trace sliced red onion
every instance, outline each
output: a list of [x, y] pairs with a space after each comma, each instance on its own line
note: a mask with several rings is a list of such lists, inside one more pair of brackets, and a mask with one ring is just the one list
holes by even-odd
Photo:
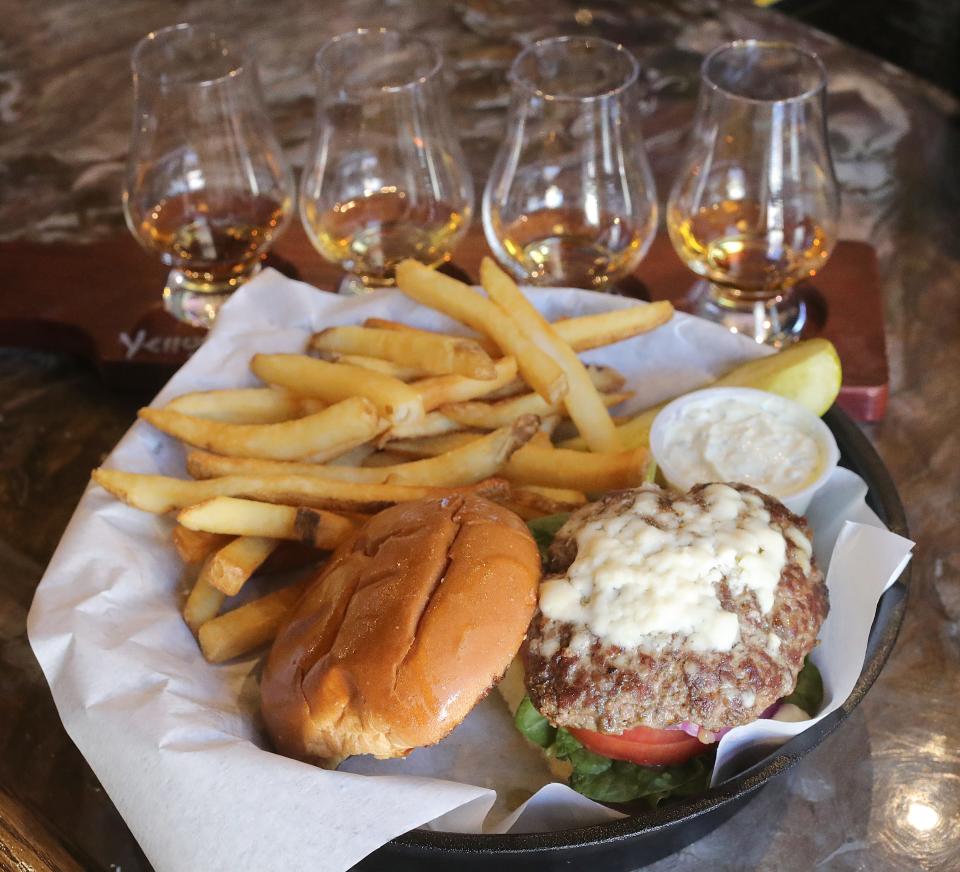
[[783, 704], [783, 700], [778, 700], [763, 711], [757, 719], [769, 719], [773, 717], [781, 707]]
[[[708, 731], [696, 724], [689, 721], [685, 722], [665, 728], [671, 730], [680, 730], [706, 744], [711, 744], [718, 741], [734, 727], [728, 727], [713, 731]], [[767, 719], [773, 717], [782, 705], [782, 701], [778, 700], [762, 712], [757, 719]]]

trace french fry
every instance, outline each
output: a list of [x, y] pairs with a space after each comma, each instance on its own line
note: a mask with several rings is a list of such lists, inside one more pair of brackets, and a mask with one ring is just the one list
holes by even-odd
[[189, 565], [201, 563], [209, 556], [227, 544], [229, 537], [224, 535], [195, 531], [178, 525], [173, 529], [172, 540], [175, 548], [182, 561]]
[[568, 413], [592, 451], [611, 452], [620, 448], [620, 441], [614, 424], [583, 364], [572, 349], [567, 345], [519, 290], [515, 282], [489, 258], [484, 258], [481, 267], [481, 281], [490, 298], [514, 319], [520, 329], [561, 366], [566, 374], [569, 388], [563, 400]]
[[483, 395], [483, 400], [492, 402], [499, 400], [512, 398], [530, 392], [530, 386], [521, 378], [516, 378], [504, 384], [501, 388], [490, 391]]
[[295, 540], [324, 550], [333, 550], [356, 529], [356, 523], [350, 519], [325, 510], [261, 502], [229, 497], [216, 497], [183, 509], [178, 516], [178, 522], [191, 529], [230, 534], [242, 537], [258, 536], [262, 538]]
[[[564, 488], [554, 488], [529, 485], [512, 488], [508, 504], [515, 512], [519, 506], [538, 517], [574, 511], [587, 502], [586, 494], [581, 491]], [[523, 517], [528, 518], [528, 513], [518, 512]]]
[[231, 424], [194, 417], [166, 409], [146, 408], [140, 410], [139, 416], [160, 430], [194, 446], [222, 454], [283, 460], [293, 460], [309, 457], [313, 459], [333, 457], [371, 439], [384, 429], [375, 406], [364, 397], [353, 397], [337, 403], [320, 412], [290, 421], [272, 424]]
[[388, 472], [386, 481], [392, 484], [423, 485], [466, 485], [486, 479], [496, 474], [507, 461], [509, 457], [536, 433], [540, 421], [534, 416], [522, 416], [511, 424], [439, 456], [381, 469]]
[[[560, 404], [548, 404], [539, 394], [530, 393], [493, 403], [473, 401], [442, 406], [439, 411], [448, 418], [466, 427], [482, 429], [493, 429], [504, 426], [521, 415], [529, 414], [543, 416], [562, 413]], [[605, 406], [614, 406], [628, 399], [632, 393], [604, 394], [600, 396]]]
[[198, 482], [157, 475], [134, 473], [118, 470], [98, 468], [91, 473], [92, 480], [124, 503], [140, 510], [156, 514], [163, 514], [226, 493], [230, 488], [221, 481]]
[[445, 434], [405, 439], [397, 439], [387, 443], [391, 452], [415, 459], [435, 456], [453, 450], [483, 437], [484, 433], [463, 431]]
[[525, 521], [530, 521], [546, 516], [548, 513], [532, 507], [523, 504], [508, 498], [499, 504], [512, 511]]
[[652, 330], [670, 320], [675, 312], [669, 301], [658, 301], [652, 303], [611, 310], [596, 314], [559, 320], [551, 324], [560, 338], [578, 352], [615, 343]]
[[[386, 484], [361, 484], [302, 476], [264, 476], [232, 475], [197, 481], [103, 469], [96, 469], [92, 477], [102, 487], [129, 505], [144, 511], [160, 514], [188, 507], [219, 496], [229, 496], [281, 504], [366, 513], [374, 512], [399, 502], [446, 495], [458, 492], [467, 492], [492, 498], [509, 490], [509, 484], [501, 478], [491, 478], [463, 488], [443, 488]], [[271, 535], [266, 530], [247, 530], [248, 534]]]
[[401, 291], [415, 301], [442, 312], [492, 339], [504, 354], [514, 356], [523, 377], [532, 388], [549, 402], [557, 402], [567, 391], [567, 380], [562, 370], [553, 359], [537, 346], [494, 304], [463, 283], [428, 268], [416, 261], [408, 259], [399, 264], [396, 270], [397, 285]]
[[549, 449], [553, 447], [550, 434], [548, 431], [541, 430], [532, 437], [530, 441], [530, 446]]
[[351, 399], [365, 398], [374, 405], [382, 417], [394, 423], [419, 419], [423, 414], [423, 406], [418, 393], [398, 379], [368, 369], [320, 360], [303, 355], [291, 354], [255, 354], [251, 361], [251, 371], [265, 382], [287, 388], [308, 396], [317, 397], [325, 401], [338, 404]]
[[[407, 332], [414, 332], [434, 336], [445, 336], [452, 339], [463, 338], [452, 334], [447, 334], [415, 327], [396, 321], [371, 317], [364, 320], [364, 326], [377, 329]], [[497, 344], [488, 337], [483, 335], [474, 335], [468, 338], [478, 343], [491, 357], [497, 357], [502, 353]]]
[[385, 476], [375, 469], [359, 466], [329, 465], [290, 461], [278, 461], [224, 456], [196, 450], [187, 453], [186, 463], [189, 474], [196, 479], [205, 480], [225, 476], [300, 476], [348, 482], [377, 483], [385, 480]]
[[450, 335], [448, 334], [436, 334], [436, 332], [420, 328], [414, 327], [405, 323], [392, 320], [375, 317], [368, 317], [363, 321], [363, 326], [374, 329], [380, 329], [400, 331], [409, 331], [434, 335]]
[[362, 483], [383, 483], [440, 487], [454, 487], [472, 484], [492, 476], [501, 468], [511, 454], [536, 434], [540, 422], [535, 416], [523, 416], [506, 426], [436, 457], [393, 465], [351, 468], [225, 457], [194, 451], [187, 456], [188, 471], [199, 479], [225, 475], [334, 477], [338, 480]]
[[309, 583], [309, 579], [298, 582], [251, 601], [205, 623], [199, 628], [198, 640], [205, 659], [212, 663], [222, 663], [248, 653], [270, 642], [275, 636], [280, 626], [299, 600]]
[[[185, 622], [195, 634], [200, 626], [217, 615], [225, 598], [225, 594], [211, 585], [202, 569], [190, 592], [184, 605], [183, 615]], [[211, 556], [204, 565], [204, 570], [213, 556]]]
[[601, 393], [611, 393], [622, 392], [626, 383], [626, 379], [619, 371], [612, 367], [594, 364], [586, 365], [587, 372], [594, 387]]
[[589, 493], [637, 486], [643, 482], [648, 455], [647, 449], [642, 448], [613, 453], [591, 453], [542, 446], [529, 443], [513, 454], [505, 466], [502, 474], [513, 483], [520, 485], [535, 485], [558, 488], [568, 488]]
[[[577, 352], [611, 344], [654, 329], [670, 320], [674, 312], [673, 306], [666, 300], [609, 311], [596, 314], [562, 319], [551, 323], [558, 335]], [[363, 326], [381, 329], [399, 331], [419, 330], [399, 322], [376, 318], [367, 318]], [[495, 353], [496, 345], [481, 337], [478, 341], [489, 353]], [[432, 331], [417, 331], [430, 334]]]
[[317, 352], [320, 359], [335, 363], [340, 363], [373, 371], [406, 382], [417, 379], [429, 377], [431, 373], [416, 367], [402, 366], [391, 361], [367, 356], [350, 354], [341, 354], [333, 352]]
[[366, 443], [355, 447], [347, 452], [329, 460], [327, 464], [333, 466], [359, 466], [365, 459], [376, 451], [377, 447], [372, 443]]
[[464, 427], [480, 429], [494, 429], [522, 414], [534, 414], [539, 416], [558, 413], [560, 404], [547, 403], [538, 393], [528, 393], [496, 402], [470, 401], [450, 404], [440, 407], [440, 413]]
[[164, 408], [187, 415], [233, 424], [273, 424], [298, 418], [321, 411], [327, 404], [314, 398], [299, 396], [286, 390], [267, 387], [202, 391], [184, 394], [169, 402]]
[[407, 458], [402, 455], [396, 453], [388, 450], [383, 450], [376, 452], [365, 459], [361, 466], [363, 469], [376, 469], [393, 466], [407, 462]]
[[241, 536], [262, 535], [274, 539], [298, 539], [296, 531], [296, 507], [230, 497], [217, 496], [187, 507], [180, 511], [177, 518], [179, 524], [195, 530]]
[[512, 490], [513, 497], [519, 502], [539, 508], [549, 514], [572, 511], [587, 503], [587, 496], [583, 491], [567, 488], [558, 488], [533, 485], [518, 486]]
[[514, 380], [517, 373], [517, 363], [514, 357], [505, 357], [495, 362], [495, 377], [491, 379], [472, 379], [458, 375], [436, 376], [414, 382], [409, 386], [420, 395], [424, 409], [428, 412], [440, 406], [455, 402], [461, 402], [483, 396], [491, 390], [495, 390]]
[[[603, 393], [616, 392], [622, 390], [626, 380], [617, 370], [611, 367], [593, 364], [588, 364], [586, 368], [592, 382], [599, 392]], [[491, 401], [510, 398], [529, 392], [529, 386], [521, 379], [516, 379], [497, 389], [484, 395], [484, 400]]]
[[236, 595], [247, 581], [275, 550], [279, 544], [279, 540], [257, 536], [240, 536], [216, 552], [204, 565], [201, 575], [212, 586], [228, 596]]
[[586, 495], [583, 491], [567, 488], [562, 488], [534, 485], [523, 485], [513, 490], [520, 492], [522, 501], [525, 496], [529, 497], [534, 501], [540, 497], [557, 503], [561, 503], [571, 506], [583, 505], [587, 500]]
[[479, 345], [489, 354], [494, 357], [501, 353], [496, 342], [486, 336], [478, 334], [471, 336], [458, 336], [453, 333], [442, 333], [437, 330], [425, 330], [421, 327], [413, 327], [400, 321], [392, 321], [388, 318], [366, 318], [363, 323], [363, 327], [369, 327], [375, 330], [392, 330], [405, 333], [419, 333], [425, 336], [444, 336], [449, 339], [470, 339]]
[[409, 438], [415, 438], [448, 434], [461, 431], [466, 428], [438, 412], [428, 412], [422, 419], [393, 426], [382, 434], [376, 443], [378, 448], [382, 448], [394, 439]]
[[436, 375], [457, 374], [476, 379], [492, 379], [496, 374], [491, 356], [474, 340], [415, 331], [396, 331], [354, 326], [332, 327], [314, 334], [309, 343], [312, 349], [381, 358], [403, 366], [418, 367]]

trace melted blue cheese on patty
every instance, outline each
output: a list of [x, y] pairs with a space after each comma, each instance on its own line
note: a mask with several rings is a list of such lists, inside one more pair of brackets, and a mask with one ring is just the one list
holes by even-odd
[[770, 525], [770, 517], [759, 496], [714, 483], [700, 493], [702, 503], [677, 499], [667, 511], [661, 508], [656, 487], [639, 491], [631, 509], [615, 516], [595, 518], [584, 523], [576, 534], [577, 556], [564, 576], [543, 582], [540, 589], [540, 609], [547, 618], [578, 625], [604, 643], [621, 647], [659, 650], [677, 633], [693, 651], [729, 651], [739, 639], [738, 615], [722, 608], [717, 584], [725, 578], [732, 595], [753, 591], [762, 614], [768, 613], [774, 604], [775, 591], [787, 559], [785, 535]]

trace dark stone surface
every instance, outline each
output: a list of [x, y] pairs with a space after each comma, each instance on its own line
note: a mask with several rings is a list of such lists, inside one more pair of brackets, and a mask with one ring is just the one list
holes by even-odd
[[[271, 108], [293, 164], [302, 162], [312, 111], [311, 55], [324, 37], [358, 24], [387, 23], [417, 31], [447, 50], [454, 107], [471, 164], [481, 185], [503, 126], [504, 71], [521, 43], [545, 35], [583, 31], [619, 38], [636, 51], [644, 65], [649, 107], [649, 146], [663, 201], [696, 90], [698, 57], [728, 38], [762, 35], [790, 38], [821, 52], [831, 77], [831, 131], [844, 197], [842, 237], [870, 240], [881, 255], [893, 389], [887, 420], [868, 431], [898, 483], [918, 545], [909, 612], [894, 655], [867, 700], [832, 738], [718, 831], [652, 869], [896, 870], [958, 868], [960, 861], [960, 732], [955, 708], [960, 684], [960, 537], [955, 518], [960, 450], [960, 267], [957, 103], [942, 92], [793, 21], [739, 4], [688, 0], [667, 4], [610, 0], [585, 5], [537, 0], [465, 0], [459, 4], [406, 0], [385, 7], [370, 0], [350, 0], [334, 5], [285, 0], [271, 4], [201, 0], [174, 5], [152, 0], [51, 0], [39, 5], [0, 0], [0, 237], [79, 242], [122, 233], [119, 193], [130, 122], [129, 50], [146, 30], [182, 19], [227, 21], [257, 46]], [[0, 778], [39, 810], [91, 867], [135, 872], [149, 867], [103, 791], [61, 728], [45, 683], [26, 641], [24, 624], [32, 593], [94, 465], [112, 447], [146, 397], [113, 393], [84, 364], [54, 355], [8, 351], [0, 354], [0, 655]], [[0, 261], [0, 303], [17, 289], [4, 286]], [[69, 287], [63, 293], [93, 293], [91, 288]]]

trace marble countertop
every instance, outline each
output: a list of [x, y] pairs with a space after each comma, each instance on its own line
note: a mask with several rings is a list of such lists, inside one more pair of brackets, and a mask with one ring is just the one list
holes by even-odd
[[[579, 31], [615, 37], [635, 51], [643, 65], [648, 115], [648, 147], [663, 199], [692, 110], [700, 57], [721, 40], [751, 36], [783, 36], [820, 52], [830, 75], [830, 136], [843, 193], [842, 237], [866, 240], [878, 250], [885, 301], [892, 394], [886, 419], [866, 430], [897, 481], [917, 545], [909, 610], [896, 649], [874, 688], [842, 729], [716, 832], [651, 868], [659, 872], [700, 869], [863, 870], [947, 869], [960, 867], [960, 730], [956, 710], [960, 681], [960, 537], [953, 507], [960, 488], [960, 241], [955, 228], [960, 196], [958, 105], [951, 97], [873, 58], [774, 13], [735, 3], [683, 0], [667, 3], [604, 0], [594, 3], [470, 0], [449, 4], [432, 0], [349, 0], [333, 5], [282, 0], [272, 4], [199, 0], [173, 5], [154, 0], [51, 0], [39, 5], [0, 0], [0, 239], [84, 243], [125, 234], [118, 198], [130, 124], [129, 51], [145, 31], [183, 19], [228, 23], [256, 46], [271, 110], [292, 164], [302, 164], [312, 113], [311, 56], [324, 37], [360, 24], [390, 24], [414, 30], [445, 48], [451, 74], [453, 107], [472, 169], [481, 185], [504, 127], [505, 70], [521, 44], [542, 36]], [[96, 780], [60, 726], [48, 690], [26, 641], [25, 620], [32, 595], [92, 468], [115, 443], [147, 396], [108, 389], [88, 366], [66, 356], [5, 348], [0, 354], [0, 628], [0, 693], [7, 702], [0, 724], [0, 782], [36, 808], [87, 868], [133, 872], [151, 868]], [[4, 285], [0, 259], [0, 305], [19, 289]], [[94, 294], [94, 288], [64, 287], [63, 294]]]

